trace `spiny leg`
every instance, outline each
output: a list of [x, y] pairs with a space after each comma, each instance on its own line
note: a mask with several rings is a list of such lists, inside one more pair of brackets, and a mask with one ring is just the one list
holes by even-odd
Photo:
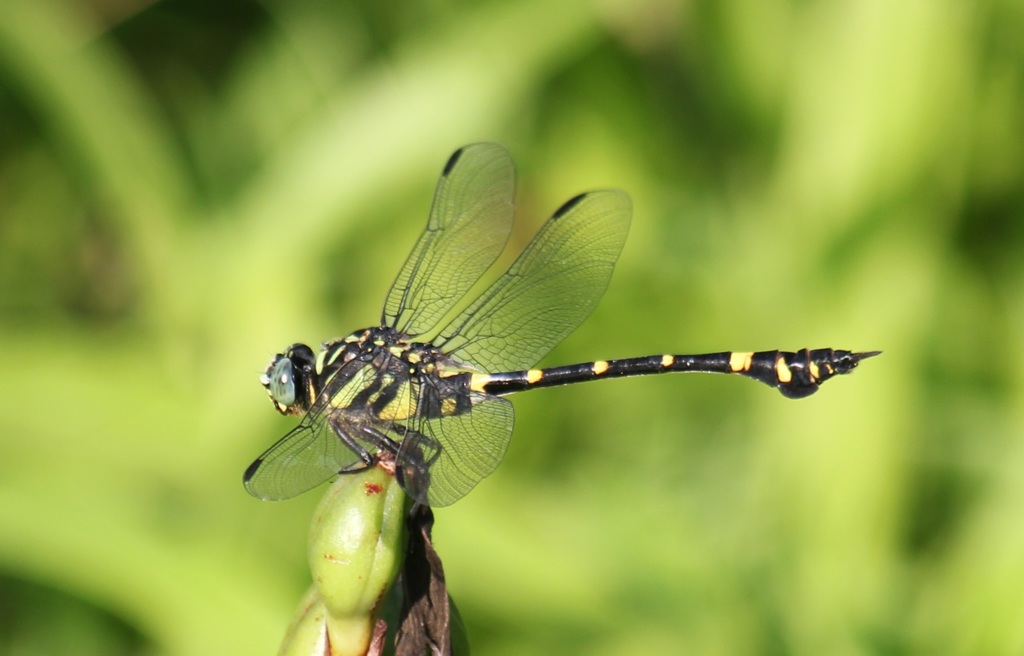
[[328, 417], [328, 422], [335, 436], [350, 450], [357, 456], [358, 460], [338, 471], [338, 475], [362, 472], [376, 464], [378, 458], [373, 454], [369, 453], [361, 444], [350, 435], [351, 425], [344, 422], [336, 415]]

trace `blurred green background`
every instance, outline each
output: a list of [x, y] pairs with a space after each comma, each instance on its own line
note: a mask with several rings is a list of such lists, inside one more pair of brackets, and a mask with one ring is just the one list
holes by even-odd
[[587, 188], [621, 186], [635, 199], [633, 230], [604, 303], [545, 363], [656, 353], [827, 347], [886, 351], [808, 400], [794, 402], [748, 380], [706, 376], [655, 377], [550, 390], [516, 397], [517, 430], [504, 465], [463, 501], [437, 513], [436, 541], [477, 654], [1022, 654], [1024, 647], [1024, 10], [1021, 2], [659, 0], [432, 2], [0, 0], [0, 654], [271, 654], [309, 580], [304, 560], [306, 528], [318, 491], [281, 504], [257, 502], [240, 486], [243, 467], [294, 423], [274, 413], [256, 379], [271, 354], [296, 340], [315, 344], [376, 322], [386, 290], [423, 224], [440, 167], [456, 147], [482, 139], [503, 143], [518, 163], [517, 248], [561, 201]]

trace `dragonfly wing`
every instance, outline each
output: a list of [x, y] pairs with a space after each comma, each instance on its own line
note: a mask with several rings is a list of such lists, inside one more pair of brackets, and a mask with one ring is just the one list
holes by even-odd
[[504, 457], [511, 438], [514, 421], [513, 405], [506, 399], [462, 388], [452, 389], [438, 396], [438, 389], [425, 385], [423, 389], [428, 398], [420, 400], [428, 404], [437, 403], [436, 408], [444, 408], [453, 413], [424, 418], [412, 423], [417, 429], [407, 431], [400, 448], [397, 463], [403, 485], [408, 493], [417, 501], [436, 507], [447, 506], [461, 499], [481, 480], [493, 472]]
[[510, 233], [513, 218], [514, 168], [510, 155], [500, 145], [484, 143], [467, 146], [455, 152], [448, 161], [438, 183], [426, 228], [401, 269], [388, 294], [383, 311], [382, 323], [410, 336], [417, 336], [431, 331], [476, 282], [502, 251]]
[[355, 464], [359, 458], [336, 435], [324, 421], [309, 423], [304, 422], [288, 433], [253, 462], [246, 471], [243, 479], [246, 490], [255, 497], [266, 500], [284, 500], [298, 495], [334, 477], [341, 471]]
[[583, 321], [591, 313], [606, 289], [615, 263], [624, 245], [631, 217], [631, 203], [627, 194], [616, 189], [582, 194], [565, 203], [547, 222], [509, 269], [474, 302], [444, 328], [434, 343], [457, 360], [475, 365], [489, 372], [525, 369], [534, 365]]

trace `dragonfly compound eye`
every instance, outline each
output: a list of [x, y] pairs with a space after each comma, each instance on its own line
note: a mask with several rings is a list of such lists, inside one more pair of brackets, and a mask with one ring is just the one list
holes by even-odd
[[261, 379], [271, 398], [280, 408], [288, 408], [296, 402], [296, 388], [293, 364], [290, 358], [280, 354], [274, 359]]

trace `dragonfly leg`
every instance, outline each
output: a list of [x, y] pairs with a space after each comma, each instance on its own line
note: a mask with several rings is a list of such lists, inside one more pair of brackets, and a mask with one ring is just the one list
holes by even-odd
[[376, 456], [363, 447], [358, 441], [351, 436], [351, 426], [336, 415], [333, 415], [328, 418], [328, 422], [335, 436], [350, 450], [358, 457], [358, 461], [344, 467], [339, 473], [351, 473], [362, 471], [375, 465], [377, 461]]
[[[430, 485], [430, 468], [439, 457], [441, 452], [440, 444], [432, 437], [403, 425], [395, 425], [394, 430], [402, 435], [401, 455], [395, 470], [395, 476], [399, 483], [416, 502], [422, 504], [427, 504], [427, 492]], [[430, 456], [424, 457], [425, 450]]]
[[357, 474], [366, 471], [373, 466], [369, 465], [358, 459], [357, 461], [344, 467], [336, 472], [339, 476], [344, 475]]

